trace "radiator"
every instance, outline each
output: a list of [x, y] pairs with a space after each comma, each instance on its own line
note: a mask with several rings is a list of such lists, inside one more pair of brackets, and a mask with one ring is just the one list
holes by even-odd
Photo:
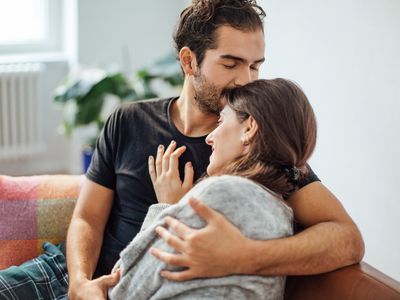
[[43, 150], [44, 146], [42, 121], [43, 117], [41, 114], [41, 102], [39, 97], [40, 89], [40, 80], [43, 73], [43, 65], [39, 63], [22, 63], [20, 64], [0, 64], [0, 161], [17, 159], [32, 156]]

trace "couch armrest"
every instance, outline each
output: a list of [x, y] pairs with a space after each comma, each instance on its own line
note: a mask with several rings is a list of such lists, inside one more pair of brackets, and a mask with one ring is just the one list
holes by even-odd
[[377, 270], [364, 262], [360, 262], [362, 263], [350, 266], [334, 271], [328, 273], [311, 276], [289, 276], [287, 282], [285, 298], [287, 300], [294, 299], [298, 300], [315, 299], [319, 299], [332, 300], [330, 299], [352, 300], [385, 299], [385, 300], [396, 299], [400, 299], [400, 283]]

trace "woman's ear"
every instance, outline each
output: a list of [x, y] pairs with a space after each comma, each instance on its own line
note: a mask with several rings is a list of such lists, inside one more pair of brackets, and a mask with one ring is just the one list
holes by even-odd
[[258, 130], [258, 126], [255, 120], [252, 116], [248, 116], [250, 117], [245, 121], [245, 125], [243, 134], [242, 141], [244, 145], [247, 145], [252, 141], [256, 134]]
[[197, 65], [196, 58], [194, 53], [190, 48], [185, 46], [179, 51], [179, 57], [181, 66], [186, 76], [187, 75], [194, 75], [196, 70], [195, 70]]

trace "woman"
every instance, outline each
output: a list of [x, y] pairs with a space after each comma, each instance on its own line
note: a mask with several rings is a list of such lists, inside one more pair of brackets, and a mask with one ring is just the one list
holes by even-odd
[[183, 282], [173, 282], [163, 279], [159, 274], [161, 270], [178, 270], [159, 261], [148, 252], [152, 246], [167, 251], [174, 251], [161, 240], [155, 232], [166, 216], [171, 216], [194, 228], [205, 227], [204, 221], [194, 213], [188, 204], [188, 200], [193, 197], [204, 202], [212, 208], [220, 212], [248, 238], [264, 240], [288, 236], [292, 234], [292, 210], [281, 201], [296, 190], [299, 181], [308, 174], [306, 163], [314, 149], [316, 141], [316, 123], [313, 111], [304, 93], [292, 82], [282, 79], [274, 80], [258, 80], [241, 87], [230, 90], [226, 95], [227, 102], [222, 112], [216, 129], [207, 136], [206, 141], [213, 150], [207, 170], [208, 178], [203, 179], [192, 188], [193, 172], [190, 166], [186, 167], [183, 183], [179, 177], [178, 166], [178, 158], [185, 150], [185, 146], [177, 148], [173, 141], [164, 152], [164, 147], [159, 147], [156, 159], [149, 157], [149, 172], [160, 204], [151, 207], [143, 225], [143, 229], [121, 254], [121, 259], [115, 267], [121, 268], [121, 279], [117, 286], [110, 291], [110, 298], [159, 299], [171, 298], [178, 299], [279, 299], [283, 297], [285, 278], [281, 276], [268, 277], [244, 275], [235, 275], [218, 278], [195, 279]]

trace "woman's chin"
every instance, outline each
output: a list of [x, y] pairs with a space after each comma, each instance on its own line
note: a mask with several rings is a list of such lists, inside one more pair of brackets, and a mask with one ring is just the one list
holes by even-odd
[[208, 176], [214, 176], [221, 175], [222, 172], [221, 171], [219, 168], [215, 168], [211, 165], [210, 164], [207, 168], [206, 172]]
[[206, 172], [208, 176], [212, 176], [212, 171], [209, 170], [209, 168], [207, 168]]
[[212, 176], [216, 175], [215, 172], [214, 168], [213, 168], [210, 164], [207, 168], [206, 172], [208, 176]]

